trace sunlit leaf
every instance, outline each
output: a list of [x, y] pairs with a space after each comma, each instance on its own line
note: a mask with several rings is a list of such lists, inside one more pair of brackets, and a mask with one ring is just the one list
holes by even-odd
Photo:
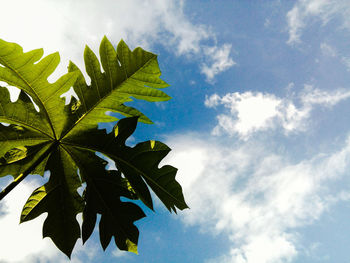
[[[170, 211], [187, 208], [180, 185], [175, 179], [177, 169], [168, 165], [159, 168], [160, 163], [170, 150], [165, 144], [154, 140], [140, 143], [133, 147], [126, 146], [125, 143], [135, 130], [138, 122], [153, 123], [150, 119], [138, 110], [124, 103], [139, 99], [152, 102], [169, 100], [171, 98], [161, 90], [169, 85], [159, 78], [161, 74], [157, 60], [157, 56], [140, 48], [131, 51], [122, 40], [115, 49], [105, 36], [100, 45], [100, 61], [89, 47], [85, 48], [84, 56], [86, 72], [91, 81], [89, 86], [82, 73], [72, 61], [69, 65], [68, 72], [53, 83], [49, 83], [47, 79], [56, 68], [60, 60], [57, 52], [42, 58], [44, 52], [40, 49], [24, 53], [19, 45], [0, 40], [0, 80], [21, 90], [18, 100], [12, 103], [7, 88], [0, 86], [0, 122], [10, 125], [0, 124], [0, 176], [11, 175], [17, 178], [36, 173], [43, 175], [46, 170], [50, 171], [49, 181], [34, 191], [24, 205], [21, 216], [21, 222], [31, 220], [47, 212], [43, 227], [43, 237], [50, 237], [57, 247], [69, 257], [78, 238], [82, 237], [84, 243], [90, 237], [95, 227], [98, 213], [101, 215], [99, 230], [101, 246], [106, 249], [113, 237], [118, 249], [137, 253], [139, 231], [134, 222], [144, 217], [144, 213], [137, 203], [124, 200], [140, 200], [153, 210], [152, 190]], [[127, 117], [118, 122], [111, 133], [97, 128], [100, 122], [111, 122], [119, 120], [110, 113], [118, 113]], [[67, 106], [61, 95], [68, 91], [72, 86], [79, 98], [72, 98]], [[106, 170], [106, 161], [98, 157], [97, 152], [115, 161], [117, 170]], [[76, 219], [78, 213], [83, 213], [82, 231]], [[87, 183], [82, 196], [77, 192], [83, 182]], [[32, 100], [40, 110], [36, 110]]]

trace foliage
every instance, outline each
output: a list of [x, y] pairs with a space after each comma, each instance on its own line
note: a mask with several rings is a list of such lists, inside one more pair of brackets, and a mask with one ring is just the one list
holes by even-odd
[[[84, 56], [86, 71], [91, 80], [91, 84], [87, 85], [83, 75], [76, 65], [70, 62], [67, 73], [53, 83], [49, 83], [47, 79], [57, 67], [60, 59], [57, 52], [41, 59], [44, 52], [40, 49], [24, 53], [19, 45], [0, 40], [0, 80], [21, 90], [18, 100], [11, 103], [8, 88], [0, 86], [0, 169], [0, 176], [12, 175], [15, 179], [32, 174], [44, 175], [44, 171], [50, 170], [50, 176], [48, 182], [33, 191], [23, 208], [20, 221], [24, 222], [35, 218], [45, 212], [49, 213], [43, 225], [43, 237], [50, 237], [59, 249], [69, 257], [78, 238], [82, 237], [84, 243], [90, 236], [96, 224], [97, 213], [102, 215], [99, 224], [100, 241], [103, 249], [107, 247], [113, 236], [119, 249], [137, 252], [137, 247], [139, 232], [134, 222], [146, 216], [137, 204], [120, 198], [139, 199], [147, 206], [153, 209], [150, 187], [170, 212], [187, 208], [181, 187], [175, 179], [177, 169], [168, 165], [159, 168], [160, 161], [171, 151], [166, 145], [158, 141], [146, 141], [129, 148], [125, 143], [128, 137], [134, 132], [138, 121], [152, 123], [141, 111], [124, 104], [132, 101], [131, 97], [152, 102], [169, 100], [171, 98], [159, 89], [169, 86], [160, 77], [161, 73], [157, 61], [157, 56], [140, 48], [130, 51], [127, 45], [122, 41], [114, 48], [105, 36], [100, 45], [100, 57], [103, 73], [98, 59], [89, 47], [85, 48]], [[106, 111], [117, 112], [127, 117], [118, 121], [111, 133], [98, 129], [98, 123], [116, 121], [115, 117], [106, 114]], [[79, 99], [72, 98], [69, 104], [65, 105], [65, 99], [59, 96], [68, 91], [72, 86]], [[115, 161], [117, 170], [106, 170], [106, 160], [98, 157], [97, 152]], [[75, 218], [78, 213], [83, 213], [83, 222], [81, 227]], [[82, 196], [77, 190], [83, 183], [87, 183]], [[38, 106], [39, 110], [35, 109], [33, 102]]]

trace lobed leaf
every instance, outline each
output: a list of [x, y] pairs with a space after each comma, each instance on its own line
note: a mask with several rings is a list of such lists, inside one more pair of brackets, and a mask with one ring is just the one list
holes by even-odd
[[124, 105], [125, 102], [131, 101], [131, 97], [148, 101], [165, 101], [171, 98], [160, 89], [169, 85], [159, 78], [161, 73], [157, 61], [157, 56], [140, 48], [131, 51], [126, 44], [122, 41], [118, 44], [117, 53], [107, 38], [104, 37], [100, 46], [101, 63], [105, 72], [101, 72], [101, 66], [96, 56], [89, 47], [85, 47], [84, 57], [86, 70], [91, 80], [91, 86], [87, 85], [83, 75], [79, 69], [71, 62], [69, 66], [69, 72], [77, 72], [78, 78], [74, 85], [74, 89], [80, 100], [81, 104], [77, 112], [75, 124], [66, 131], [66, 137], [78, 135], [83, 130], [93, 129], [97, 127], [98, 122], [107, 122], [116, 121], [115, 117], [106, 115], [106, 111], [121, 113], [127, 117], [135, 116], [139, 116], [141, 121], [148, 123], [152, 123], [146, 116], [134, 108]]
[[25, 53], [19, 45], [0, 40], [0, 81], [3, 81], [22, 90], [26, 93], [31, 96], [34, 101], [38, 106], [44, 117], [41, 121], [43, 123], [39, 130], [46, 133], [51, 137], [56, 139], [59, 138], [69, 116], [64, 113], [65, 103], [64, 98], [60, 98], [60, 95], [68, 91], [77, 79], [77, 73], [67, 73], [60, 78], [54, 83], [50, 83], [46, 80], [56, 68], [60, 60], [59, 54], [55, 53], [48, 56], [39, 61], [44, 52], [40, 49]]
[[84, 206], [82, 197], [78, 194], [77, 189], [81, 184], [80, 179], [77, 175], [77, 167], [68, 154], [61, 148], [60, 148], [49, 157], [47, 167], [51, 173], [49, 182], [35, 190], [29, 198], [23, 208], [21, 215], [21, 223], [35, 218], [45, 212], [49, 212], [43, 226], [43, 237], [50, 237], [58, 248], [68, 256], [70, 256], [77, 239], [81, 237], [79, 224], [76, 219], [76, 215], [82, 211]]
[[[40, 49], [24, 53], [19, 45], [0, 40], [0, 80], [21, 90], [18, 100], [12, 103], [7, 88], [0, 86], [0, 157], [0, 177], [11, 174], [19, 181], [29, 174], [37, 173], [43, 175], [45, 171], [50, 170], [50, 176], [48, 182], [34, 191], [25, 203], [21, 215], [21, 222], [32, 220], [46, 211], [47, 215], [43, 227], [43, 237], [50, 237], [59, 249], [70, 257], [77, 239], [82, 237], [84, 243], [90, 237], [96, 224], [97, 214], [102, 215], [99, 224], [100, 242], [104, 250], [113, 238], [118, 248], [137, 253], [139, 231], [134, 223], [146, 215], [136, 203], [122, 201], [121, 197], [143, 201], [149, 208], [154, 209], [150, 189], [160, 198], [169, 211], [187, 208], [180, 185], [175, 179], [177, 169], [168, 165], [159, 168], [160, 161], [171, 151], [165, 144], [153, 140], [137, 144], [133, 147], [126, 146], [125, 142], [135, 130], [138, 122], [153, 123], [145, 115], [138, 110], [125, 104], [135, 99], [150, 101], [164, 101], [171, 98], [159, 89], [169, 86], [160, 77], [161, 73], [157, 61], [157, 56], [140, 48], [131, 51], [122, 40], [115, 49], [105, 36], [101, 43], [100, 50], [101, 65], [95, 54], [87, 46], [84, 53], [85, 67], [92, 84], [87, 85], [83, 75], [79, 69], [71, 62], [68, 68], [68, 72], [52, 84], [46, 80], [59, 64], [59, 54], [55, 53], [41, 59], [44, 52]], [[98, 129], [98, 123], [116, 121], [115, 117], [106, 114], [107, 111], [121, 114], [127, 117], [118, 122], [111, 133]], [[115, 161], [117, 170], [105, 170], [106, 162], [96, 155], [99, 152]], [[67, 106], [61, 95], [73, 86], [77, 96]], [[76, 218], [76, 214], [83, 212], [82, 232]], [[85, 182], [86, 186], [82, 197], [76, 190]], [[39, 111], [36, 110], [31, 99], [37, 104]]]
[[149, 141], [137, 144], [135, 147], [129, 147], [125, 145], [126, 139], [133, 133], [136, 128], [137, 122], [137, 117], [121, 119], [114, 128], [114, 133], [106, 134], [101, 131], [89, 135], [84, 134], [75, 140], [76, 144], [69, 138], [63, 142], [78, 149], [92, 149], [105, 155], [113, 160], [118, 168], [128, 180], [139, 197], [149, 208], [153, 209], [153, 205], [151, 196], [147, 183], [155, 193], [169, 210], [176, 212], [176, 207], [182, 210], [188, 207], [184, 200], [181, 187], [175, 179], [177, 169], [167, 165], [160, 168], [158, 166], [162, 159], [170, 152], [170, 148], [158, 141]]
[[78, 149], [74, 147], [69, 147], [68, 151], [79, 164], [81, 168], [80, 172], [87, 184], [84, 196], [86, 203], [83, 214], [82, 236], [84, 242], [89, 238], [95, 226], [97, 213], [101, 214], [101, 219], [99, 225], [100, 240], [103, 248], [105, 250], [114, 235], [116, 245], [122, 250], [129, 250], [129, 240], [135, 245], [131, 249], [135, 251], [135, 246], [137, 247], [139, 232], [133, 222], [140, 219], [145, 216], [141, 208], [134, 204], [129, 202], [123, 202], [119, 199], [123, 196], [126, 197], [132, 197], [129, 190], [124, 187], [120, 172], [114, 171], [115, 172], [105, 170], [105, 162], [97, 157], [93, 152], [84, 149]]

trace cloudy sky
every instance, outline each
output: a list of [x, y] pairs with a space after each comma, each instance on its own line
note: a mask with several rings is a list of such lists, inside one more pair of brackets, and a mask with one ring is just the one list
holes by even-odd
[[[177, 179], [182, 184], [187, 202], [191, 208], [172, 216], [159, 202], [154, 213], [146, 209], [147, 218], [136, 223], [140, 230], [139, 255], [121, 252], [111, 243], [104, 253], [99, 244], [97, 231], [84, 247], [78, 240], [70, 262], [174, 262], [215, 263], [348, 262], [350, 258], [350, 68], [350, 4], [348, 0], [242, 1], [102, 0], [98, 1], [40, 0], [0, 0], [1, 10], [0, 39], [21, 44], [25, 50], [43, 47], [46, 55], [59, 50], [61, 57], [61, 64], [50, 80], [65, 72], [70, 59], [83, 68], [82, 54], [86, 43], [96, 52], [104, 34], [116, 45], [122, 38], [132, 48], [140, 46], [159, 55], [162, 78], [171, 85], [166, 91], [174, 99], [165, 103], [135, 103], [139, 108], [154, 121], [155, 125], [140, 125], [134, 137], [135, 141], [153, 139], [165, 141], [173, 150], [164, 163], [169, 163], [179, 168]], [[42, 239], [41, 228], [45, 215], [31, 222], [18, 225], [21, 208], [30, 193], [38, 184], [38, 179], [34, 177], [24, 181], [0, 203], [0, 263], [27, 262], [31, 263], [68, 262], [67, 257], [60, 253], [48, 239]], [[9, 176], [0, 180], [1, 187], [12, 181]]]

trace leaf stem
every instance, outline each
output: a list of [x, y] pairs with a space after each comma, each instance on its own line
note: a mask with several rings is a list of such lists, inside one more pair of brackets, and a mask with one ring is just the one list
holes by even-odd
[[17, 177], [16, 177], [14, 181], [13, 181], [3, 189], [0, 193], [0, 201], [12, 190], [30, 174], [36, 167], [37, 166], [52, 152], [54, 147], [58, 146], [58, 142], [55, 142], [51, 144], [51, 145], [36, 161], [21, 174]]
[[1, 200], [12, 190], [29, 174], [29, 172], [27, 173], [23, 173], [21, 174], [13, 181], [0, 192], [0, 200]]

